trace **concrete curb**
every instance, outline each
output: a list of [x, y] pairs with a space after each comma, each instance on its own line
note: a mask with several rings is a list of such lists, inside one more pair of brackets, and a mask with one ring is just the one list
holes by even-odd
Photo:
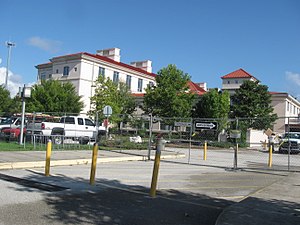
[[[45, 167], [45, 161], [34, 161], [30, 162], [18, 162], [4, 163], [0, 163], [0, 170], [16, 169], [35, 168], [40, 168]], [[97, 162], [98, 163], [118, 162], [127, 161], [144, 161], [148, 160], [148, 156], [127, 156], [125, 157], [110, 157], [104, 158], [98, 157]], [[76, 165], [91, 164], [92, 159], [73, 159], [69, 160], [51, 160], [50, 165], [53, 166], [67, 166]], [[186, 154], [177, 154], [175, 155], [167, 155], [161, 156], [161, 159], [165, 159], [184, 158]], [[149, 159], [154, 160], [155, 156], [151, 156]]]

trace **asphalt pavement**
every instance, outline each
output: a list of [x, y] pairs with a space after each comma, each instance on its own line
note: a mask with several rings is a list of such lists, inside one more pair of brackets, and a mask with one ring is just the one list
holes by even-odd
[[[216, 221], [216, 225], [258, 225], [295, 224], [300, 224], [300, 172], [294, 172], [287, 175], [267, 186], [254, 192], [246, 198], [225, 208]], [[18, 152], [0, 152], [0, 170], [8, 170], [26, 168], [41, 168], [45, 166], [45, 161], [46, 155], [44, 151], [22, 151]], [[75, 165], [84, 164], [90, 164], [92, 157], [92, 151], [53, 151], [51, 157], [51, 166]], [[148, 160], [148, 150], [112, 151], [101, 151], [98, 152], [98, 163], [118, 162], [125, 161]], [[162, 160], [167, 159], [186, 157], [182, 152], [167, 151], [163, 151], [161, 157]], [[151, 158], [153, 160], [155, 152], [151, 150]]]

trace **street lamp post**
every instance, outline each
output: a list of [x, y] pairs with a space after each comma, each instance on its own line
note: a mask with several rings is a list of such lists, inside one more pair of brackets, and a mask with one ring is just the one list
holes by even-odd
[[25, 112], [25, 98], [29, 98], [31, 95], [31, 87], [26, 87], [24, 84], [24, 86], [21, 93], [22, 101], [22, 108], [21, 121], [20, 134], [20, 138], [19, 142], [21, 146], [23, 144], [24, 128]]
[[7, 40], [6, 45], [8, 49], [7, 65], [6, 72], [5, 84], [5, 88], [8, 89], [8, 74], [10, 61], [11, 51], [11, 47], [14, 47], [15, 45], [15, 43], [8, 41]]

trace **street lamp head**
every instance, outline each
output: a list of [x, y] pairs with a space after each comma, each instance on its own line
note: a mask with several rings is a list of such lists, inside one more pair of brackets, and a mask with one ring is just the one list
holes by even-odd
[[17, 45], [15, 43], [8, 41], [6, 41], [6, 46], [9, 47], [15, 47]]

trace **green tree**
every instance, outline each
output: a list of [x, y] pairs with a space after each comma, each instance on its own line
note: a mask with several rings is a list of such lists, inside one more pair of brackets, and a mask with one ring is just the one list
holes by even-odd
[[228, 118], [228, 117], [230, 110], [230, 99], [229, 94], [227, 91], [223, 92], [218, 92], [218, 91], [214, 89], [207, 92], [200, 97], [198, 102], [195, 106], [193, 114], [193, 117], [206, 118]]
[[207, 92], [201, 96], [197, 104], [195, 105], [193, 113], [193, 117], [202, 118], [216, 118], [219, 124], [219, 130], [225, 129], [227, 124], [228, 118], [230, 111], [230, 97], [228, 92], [226, 91], [222, 92], [218, 92], [218, 91], [214, 89]]
[[111, 121], [118, 122], [120, 121], [120, 114], [124, 115], [128, 115], [132, 114], [135, 110], [136, 103], [134, 98], [131, 94], [129, 87], [123, 82], [114, 83], [111, 79], [101, 76], [100, 75], [95, 84], [96, 86], [95, 90], [95, 94], [91, 98], [91, 102], [93, 109], [88, 114], [95, 114], [96, 111], [103, 112], [103, 108], [107, 105], [111, 106], [113, 113], [110, 119]]
[[3, 85], [0, 85], [0, 112], [6, 115], [9, 111], [10, 106], [12, 102], [12, 100], [10, 96], [10, 92], [6, 89], [5, 89]]
[[55, 80], [42, 80], [41, 84], [37, 84], [32, 87], [31, 96], [30, 98], [26, 99], [26, 112], [49, 112], [66, 113], [64, 112], [73, 113], [78, 113], [82, 110], [84, 105], [81, 100], [81, 96], [78, 95], [73, 84], [69, 82], [63, 83], [59, 81]]
[[273, 108], [271, 104], [271, 96], [268, 91], [268, 87], [266, 85], [262, 85], [257, 81], [245, 81], [235, 93], [232, 97], [232, 117], [245, 118], [250, 118], [242, 121], [240, 124], [248, 128], [260, 129], [264, 129], [271, 128], [273, 124], [277, 118], [277, 114], [273, 114]]
[[178, 117], [186, 118], [191, 116], [192, 107], [195, 99], [195, 95], [189, 91], [188, 83], [190, 80], [190, 76], [177, 68], [176, 65], [169, 65], [165, 68], [163, 68], [158, 72], [158, 76], [156, 76], [156, 86], [148, 86], [146, 89], [146, 93], [144, 97], [144, 101], [143, 110], [147, 113], [151, 113], [155, 116], [164, 117], [169, 117], [173, 118]]

